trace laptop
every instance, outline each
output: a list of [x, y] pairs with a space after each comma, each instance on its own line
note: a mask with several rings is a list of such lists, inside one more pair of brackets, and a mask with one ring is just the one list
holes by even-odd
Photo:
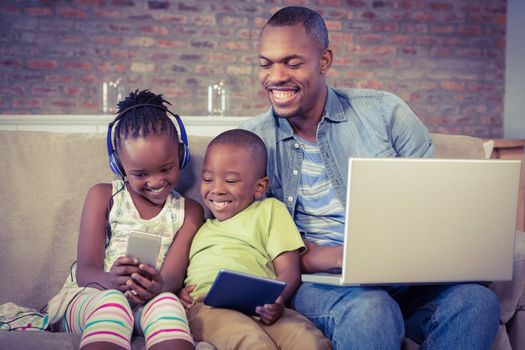
[[323, 273], [302, 275], [303, 282], [339, 285], [376, 285], [498, 281], [512, 280], [512, 276], [520, 170], [520, 161], [510, 160], [477, 160], [398, 158], [349, 158], [345, 235], [344, 240], [342, 271], [340, 275]]

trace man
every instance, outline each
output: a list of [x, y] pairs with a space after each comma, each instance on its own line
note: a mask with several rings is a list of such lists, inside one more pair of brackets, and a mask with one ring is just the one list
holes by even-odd
[[[326, 75], [332, 63], [332, 52], [329, 48], [327, 30], [321, 15], [309, 9], [295, 6], [281, 9], [270, 18], [263, 28], [259, 40], [259, 79], [268, 95], [271, 105], [268, 112], [244, 123], [242, 127], [255, 132], [264, 140], [268, 151], [269, 194], [283, 201], [292, 215], [309, 249], [302, 257], [302, 269], [307, 272], [340, 270], [342, 263], [342, 244], [345, 218], [347, 161], [349, 157], [433, 157], [433, 147], [428, 132], [413, 112], [400, 98], [387, 92], [359, 89], [331, 89], [326, 86]], [[430, 286], [378, 287], [343, 287], [303, 283], [292, 301], [292, 306], [313, 321], [331, 341], [334, 349], [399, 349], [405, 335], [427, 348], [490, 349], [498, 328], [499, 303], [496, 297], [489, 289], [477, 284], [465, 284]]]

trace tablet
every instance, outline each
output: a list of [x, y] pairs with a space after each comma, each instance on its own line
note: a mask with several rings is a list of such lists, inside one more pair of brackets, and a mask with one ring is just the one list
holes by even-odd
[[255, 308], [260, 305], [269, 304], [273, 304], [286, 287], [286, 282], [256, 276], [229, 270], [221, 269], [218, 274], [204, 300], [204, 304], [212, 307], [234, 309], [248, 315], [256, 315]]

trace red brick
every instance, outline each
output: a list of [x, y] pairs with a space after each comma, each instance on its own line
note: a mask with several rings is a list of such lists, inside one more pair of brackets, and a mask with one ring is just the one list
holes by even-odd
[[92, 64], [88, 62], [74, 61], [72, 62], [65, 62], [64, 64], [64, 68], [68, 68], [84, 70], [91, 70], [92, 68]]
[[464, 46], [466, 41], [465, 38], [459, 37], [453, 36], [455, 37], [448, 37], [448, 36], [440, 39], [442, 45], [451, 46]]
[[187, 47], [187, 43], [180, 41], [168, 39], [159, 39], [157, 43], [158, 48], [159, 47], [172, 49], [176, 49], [180, 48]]
[[32, 16], [50, 16], [54, 13], [53, 12], [51, 8], [43, 7], [29, 7], [25, 9], [25, 11], [26, 13]]
[[462, 25], [464, 26], [459, 26], [458, 31], [458, 33], [465, 35], [481, 35], [481, 26], [477, 25]]
[[45, 81], [49, 83], [56, 83], [65, 84], [73, 82], [76, 80], [76, 77], [72, 75], [64, 74], [46, 74], [44, 78]]
[[4, 4], [0, 4], [0, 13], [11, 14], [16, 14], [20, 13], [20, 9], [15, 6], [16, 5]]
[[159, 35], [167, 35], [170, 33], [169, 32], [168, 28], [161, 26], [143, 25], [139, 27], [139, 31], [143, 33]]
[[247, 42], [239, 41], [230, 41], [228, 42], [224, 42], [220, 44], [222, 48], [229, 50], [237, 51], [242, 50], [246, 50], [249, 48]]
[[455, 29], [456, 28], [452, 25], [432, 25], [430, 28], [430, 32], [436, 34], [447, 34], [454, 33]]
[[54, 99], [56, 100], [51, 100], [51, 106], [56, 107], [66, 108], [69, 107], [75, 107], [76, 105], [76, 101], [73, 99], [62, 100], [60, 99]]
[[83, 18], [87, 17], [87, 13], [84, 11], [76, 9], [70, 8], [60, 8], [62, 9], [58, 9], [58, 14], [63, 17], [72, 18]]
[[229, 55], [218, 53], [214, 53], [209, 55], [209, 62], [212, 63], [216, 63], [225, 62], [232, 63], [236, 61], [236, 55]]
[[245, 26], [248, 24], [248, 20], [246, 17], [242, 17], [224, 16], [221, 21], [221, 25], [223, 25], [229, 27]]
[[80, 82], [87, 84], [98, 84], [100, 83], [100, 79], [97, 75], [93, 74], [85, 74], [80, 78]]
[[351, 33], [333, 32], [329, 34], [329, 36], [331, 41], [339, 42], [352, 43], [353, 41], [353, 34]]
[[150, 47], [155, 45], [156, 44], [156, 40], [154, 38], [150, 37], [144, 37], [138, 36], [136, 37], [128, 37], [124, 38], [124, 45], [129, 46], [146, 47]]
[[110, 36], [104, 35], [106, 36], [94, 36], [90, 39], [94, 42], [93, 43], [105, 45], [117, 46], [122, 45], [123, 42], [122, 37], [118, 36]]
[[322, 7], [327, 6], [338, 6], [342, 5], [342, 1], [340, 0], [317, 0], [316, 3], [317, 5]]
[[463, 82], [459, 82], [455, 81], [445, 80], [440, 83], [441, 88], [442, 88], [445, 90], [460, 91], [464, 91], [465, 89], [465, 83]]
[[12, 107], [15, 108], [40, 108], [44, 106], [44, 99], [38, 98], [28, 98], [20, 99], [16, 98], [12, 100]]
[[51, 69], [55, 69], [59, 67], [59, 65], [58, 61], [54, 60], [47, 60], [43, 59], [39, 60], [35, 59], [36, 60], [29, 60], [27, 64], [27, 67], [31, 69], [46, 70]]
[[113, 63], [106, 62], [102, 63], [97, 66], [97, 70], [101, 72], [109, 72], [124, 73], [127, 69], [128, 68], [126, 64], [122, 63]]
[[64, 88], [64, 93], [68, 95], [74, 96], [83, 95], [86, 93], [86, 89], [82, 87], [76, 86], [70, 86]]
[[449, 3], [441, 2], [431, 2], [430, 5], [430, 10], [437, 11], [444, 11], [448, 12], [452, 10], [453, 10], [453, 5]]
[[237, 65], [231, 65], [233, 66], [228, 66], [226, 69], [226, 73], [230, 75], [248, 75], [253, 73], [253, 71], [252, 66], [244, 65], [245, 66]]
[[341, 31], [343, 28], [342, 22], [338, 20], [326, 20], [325, 23], [327, 28], [329, 32], [336, 31]]

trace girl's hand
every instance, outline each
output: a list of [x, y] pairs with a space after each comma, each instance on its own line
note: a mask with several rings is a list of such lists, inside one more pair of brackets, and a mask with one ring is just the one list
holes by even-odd
[[108, 289], [115, 289], [120, 291], [124, 293], [129, 289], [129, 282], [133, 273], [137, 273], [139, 270], [138, 263], [137, 259], [123, 256], [116, 259], [111, 268], [109, 272], [110, 277]]
[[130, 300], [135, 304], [141, 305], [158, 295], [162, 292], [164, 283], [161, 274], [153, 267], [147, 264], [141, 263], [138, 267], [138, 271], [131, 274], [131, 280], [128, 282], [129, 290], [126, 294]]
[[283, 312], [285, 307], [283, 299], [280, 295], [274, 304], [266, 304], [262, 306], [258, 306], [256, 309], [256, 313], [260, 316], [260, 321], [265, 325], [270, 325], [276, 322], [281, 316]]
[[187, 285], [181, 289], [177, 295], [178, 296], [181, 303], [186, 310], [189, 310], [194, 303], [194, 298], [189, 294], [195, 289], [196, 285]]

